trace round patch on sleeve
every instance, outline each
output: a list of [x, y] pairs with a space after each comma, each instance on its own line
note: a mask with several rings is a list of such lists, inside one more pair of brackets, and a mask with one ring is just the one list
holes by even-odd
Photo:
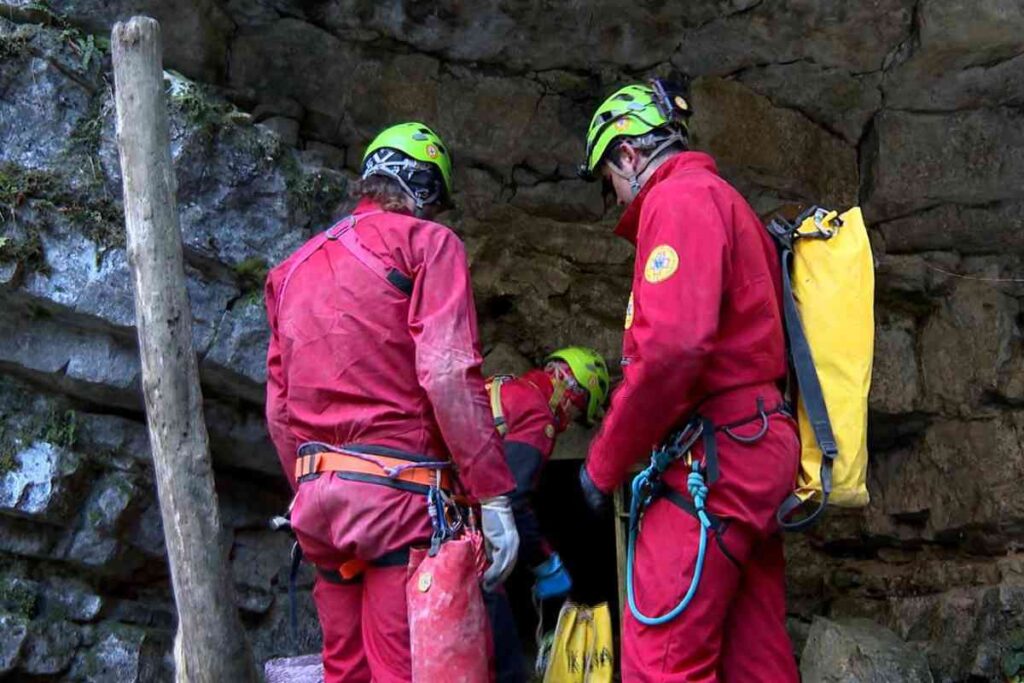
[[545, 426], [544, 431], [546, 437], [550, 439], [554, 438], [555, 434], [555, 429], [554, 425], [549, 423]]
[[632, 326], [634, 319], [634, 296], [631, 291], [626, 309], [624, 328], [628, 330]]
[[678, 270], [679, 260], [677, 252], [670, 245], [659, 245], [652, 250], [647, 260], [644, 273], [647, 282], [654, 283], [658, 283], [668, 279]]

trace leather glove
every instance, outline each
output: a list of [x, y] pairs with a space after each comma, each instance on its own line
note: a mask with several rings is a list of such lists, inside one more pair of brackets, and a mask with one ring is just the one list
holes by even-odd
[[519, 546], [519, 537], [514, 518], [510, 501], [507, 496], [499, 496], [481, 502], [481, 525], [483, 534], [491, 556], [491, 564], [485, 572], [483, 578], [483, 588], [487, 591], [493, 591], [507, 578], [514, 568]]
[[606, 514], [610, 506], [609, 502], [610, 496], [597, 487], [597, 485], [592, 481], [584, 463], [581, 467], [579, 478], [580, 484], [584, 497], [585, 501], [590, 509], [595, 513], [599, 515]]
[[572, 587], [572, 580], [561, 559], [557, 553], [553, 553], [546, 561], [533, 568], [533, 572], [536, 578], [533, 589], [535, 599], [542, 600], [564, 597], [568, 594]]

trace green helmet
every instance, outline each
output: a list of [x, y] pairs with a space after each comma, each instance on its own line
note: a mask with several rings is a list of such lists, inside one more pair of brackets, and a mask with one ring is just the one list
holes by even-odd
[[[374, 175], [382, 175], [397, 181], [405, 192], [413, 198], [419, 208], [426, 204], [448, 201], [452, 192], [451, 174], [452, 170], [451, 155], [439, 136], [422, 123], [410, 122], [391, 126], [377, 135], [364, 152], [362, 174], [364, 179]], [[431, 182], [434, 168], [440, 175], [440, 183]]]
[[594, 350], [584, 347], [574, 346], [558, 350], [549, 355], [545, 362], [560, 360], [565, 362], [569, 367], [578, 383], [588, 392], [588, 402], [586, 419], [589, 424], [593, 424], [599, 415], [610, 393], [610, 378], [607, 366], [602, 356]]
[[621, 138], [641, 136], [671, 124], [676, 124], [686, 130], [686, 120], [692, 113], [685, 92], [685, 86], [679, 87], [655, 79], [649, 84], [634, 84], [623, 87], [606, 99], [598, 108], [593, 116], [587, 133], [586, 158], [580, 169], [580, 175], [588, 179], [594, 179], [597, 169], [613, 142]]

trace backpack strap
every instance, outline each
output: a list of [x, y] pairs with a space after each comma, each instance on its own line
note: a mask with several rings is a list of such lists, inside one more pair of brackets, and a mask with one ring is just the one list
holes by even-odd
[[491, 378], [487, 383], [491, 409], [494, 421], [495, 428], [499, 435], [505, 437], [508, 431], [508, 425], [505, 417], [501, 400], [501, 386], [512, 377], [505, 375], [498, 375]]
[[367, 249], [362, 243], [355, 232], [354, 227], [360, 219], [381, 213], [380, 210], [346, 217], [327, 230], [306, 243], [295, 255], [293, 263], [287, 272], [277, 296], [277, 312], [279, 313], [286, 289], [292, 277], [300, 266], [329, 241], [337, 241], [365, 267], [396, 289], [407, 296], [411, 296], [414, 282], [407, 276], [396, 268], [387, 264], [383, 259]]
[[413, 281], [407, 276], [396, 268], [387, 264], [378, 256], [365, 247], [354, 230], [357, 220], [373, 214], [368, 213], [357, 216], [350, 216], [346, 224], [338, 223], [325, 233], [327, 240], [336, 240], [369, 270], [379, 277], [391, 286], [407, 296], [411, 296], [413, 288]]
[[821, 386], [793, 292], [790, 268], [794, 254], [792, 244], [780, 243], [784, 317], [791, 363], [801, 398], [822, 456], [821, 469], [822, 496], [817, 508], [807, 516], [792, 522], [785, 521], [786, 517], [803, 504], [804, 500], [792, 493], [779, 507], [776, 517], [781, 527], [788, 531], [798, 531], [806, 529], [816, 522], [826, 507], [832, 488], [832, 475], [833, 463], [839, 453]]

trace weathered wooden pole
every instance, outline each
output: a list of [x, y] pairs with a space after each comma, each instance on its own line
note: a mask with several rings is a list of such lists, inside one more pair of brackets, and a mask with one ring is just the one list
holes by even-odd
[[117, 134], [123, 183], [128, 258], [132, 274], [147, 421], [178, 618], [178, 629], [175, 643], [176, 681], [194, 683], [247, 683], [259, 680], [234, 599], [234, 589], [227, 563], [203, 414], [197, 362], [192, 343], [192, 319], [183, 266], [182, 245], [175, 199], [176, 185], [170, 154], [169, 126], [163, 82], [159, 23], [151, 18], [137, 17], [114, 26], [112, 37]]

